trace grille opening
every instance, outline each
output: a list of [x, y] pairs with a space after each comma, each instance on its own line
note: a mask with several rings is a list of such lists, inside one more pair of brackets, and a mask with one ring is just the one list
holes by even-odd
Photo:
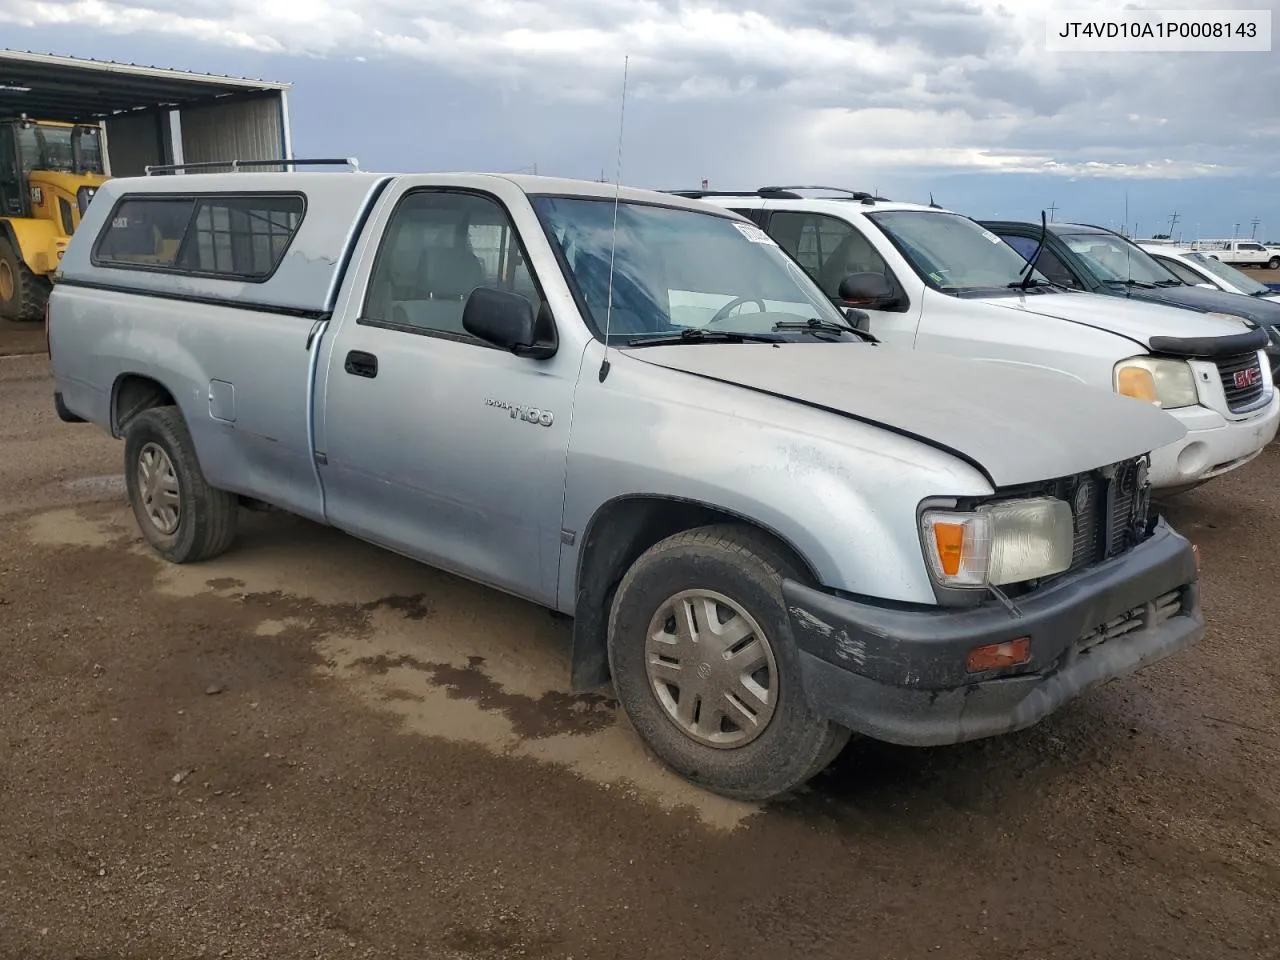
[[[1182, 613], [1182, 591], [1178, 589], [1159, 596], [1150, 605], [1146, 604], [1135, 607], [1097, 627], [1080, 638], [1076, 648], [1076, 653], [1085, 653], [1105, 643], [1118, 639], [1143, 628], [1157, 626]], [[1149, 606], [1151, 611], [1150, 622], [1146, 621]]]

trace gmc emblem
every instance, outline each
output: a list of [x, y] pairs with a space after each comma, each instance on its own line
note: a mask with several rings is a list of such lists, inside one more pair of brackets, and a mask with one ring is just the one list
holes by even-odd
[[1241, 390], [1252, 386], [1260, 380], [1261, 376], [1261, 371], [1259, 367], [1251, 367], [1244, 370], [1236, 371], [1233, 376], [1234, 387]]

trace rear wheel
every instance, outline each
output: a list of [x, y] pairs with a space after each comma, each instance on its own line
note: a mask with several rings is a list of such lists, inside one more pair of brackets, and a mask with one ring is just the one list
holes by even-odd
[[239, 504], [236, 496], [207, 484], [185, 422], [175, 406], [148, 409], [131, 421], [125, 434], [125, 479], [129, 500], [141, 532], [155, 551], [172, 563], [198, 562], [218, 556], [230, 547], [236, 535]]
[[0, 317], [10, 320], [21, 321], [42, 319], [49, 288], [48, 282], [32, 272], [7, 240], [0, 238]]
[[798, 657], [781, 592], [782, 579], [801, 575], [770, 541], [747, 528], [716, 525], [676, 534], [651, 548], [638, 559], [620, 583], [613, 605], [608, 645], [611, 670], [619, 700], [635, 730], [658, 758], [681, 776], [710, 790], [736, 799], [761, 800], [781, 795], [804, 783], [832, 761], [849, 738], [849, 732], [812, 713], [801, 688]]

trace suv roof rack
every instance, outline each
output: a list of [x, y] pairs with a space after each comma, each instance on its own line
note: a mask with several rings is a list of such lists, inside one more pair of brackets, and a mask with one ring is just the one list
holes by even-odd
[[278, 166], [293, 168], [304, 165], [315, 166], [349, 166], [352, 172], [360, 172], [359, 161], [354, 156], [345, 158], [311, 158], [208, 161], [176, 164], [148, 165], [144, 167], [145, 176], [173, 173], [180, 170], [206, 170], [216, 168], [230, 168], [232, 172], [247, 168]]
[[663, 192], [692, 199], [698, 199], [706, 197], [756, 196], [767, 199], [803, 199], [802, 195], [795, 191], [825, 191], [846, 194], [845, 198], [871, 205], [878, 201], [886, 201], [890, 199], [862, 191], [856, 191], [845, 188], [815, 185], [790, 185], [786, 186], [766, 186], [751, 190], [667, 190]]

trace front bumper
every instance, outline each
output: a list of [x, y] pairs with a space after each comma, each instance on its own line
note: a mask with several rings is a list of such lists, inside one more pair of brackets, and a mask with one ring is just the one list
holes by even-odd
[[1250, 462], [1274, 439], [1280, 426], [1280, 389], [1276, 389], [1267, 407], [1244, 420], [1229, 420], [1202, 405], [1167, 411], [1186, 426], [1187, 434], [1181, 439], [1151, 452], [1150, 480], [1154, 490], [1159, 491], [1200, 483], [1232, 471]]
[[[800, 655], [802, 683], [811, 706], [818, 713], [858, 733], [897, 744], [921, 746], [955, 743], [1014, 731], [1033, 725], [1085, 691], [1166, 657], [1196, 642], [1204, 634], [1196, 562], [1192, 546], [1162, 520], [1151, 538], [1124, 555], [1060, 580], [1016, 601], [1020, 618], [993, 601], [976, 608], [904, 610], [838, 597], [793, 581], [784, 581], [783, 592]], [[966, 674], [966, 657], [973, 647], [1030, 637], [1031, 661], [1019, 667], [978, 674]]]

